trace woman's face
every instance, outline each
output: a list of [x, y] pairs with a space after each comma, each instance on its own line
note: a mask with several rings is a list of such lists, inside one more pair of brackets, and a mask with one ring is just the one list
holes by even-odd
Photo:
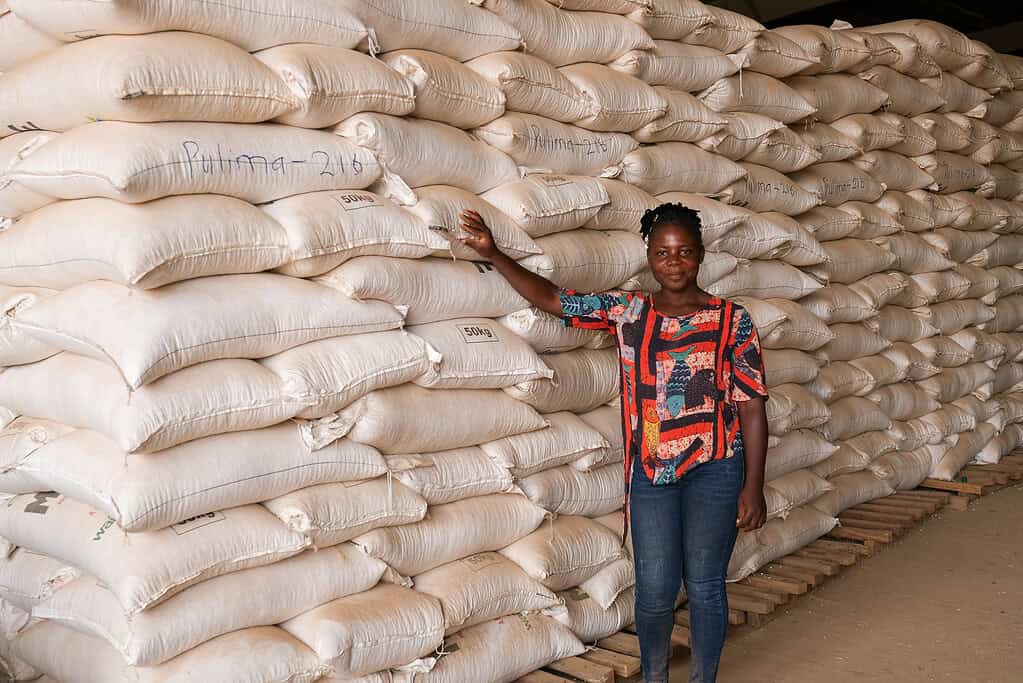
[[696, 284], [700, 264], [703, 259], [704, 251], [702, 245], [685, 229], [675, 224], [661, 224], [654, 231], [649, 240], [647, 250], [648, 262], [654, 277], [664, 290], [678, 292], [684, 291]]

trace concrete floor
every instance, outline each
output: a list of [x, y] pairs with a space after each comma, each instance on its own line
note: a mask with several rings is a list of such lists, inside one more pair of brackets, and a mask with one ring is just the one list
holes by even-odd
[[[950, 681], [976, 683], [1023, 682], [1023, 486], [1015, 486], [977, 500], [967, 512], [942, 511], [871, 558], [864, 559], [793, 603], [776, 619], [759, 630], [741, 629], [727, 642], [717, 683], [864, 683]], [[687, 681], [687, 656], [672, 667], [672, 682]]]

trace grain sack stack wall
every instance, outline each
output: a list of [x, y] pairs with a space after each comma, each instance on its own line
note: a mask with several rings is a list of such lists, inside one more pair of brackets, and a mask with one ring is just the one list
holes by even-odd
[[[177, 671], [208, 679], [418, 681], [513, 680], [633, 621], [632, 566], [621, 544], [623, 478], [615, 354], [608, 336], [572, 330], [532, 308], [458, 240], [458, 210], [478, 209], [504, 250], [534, 271], [575, 290], [652, 288], [638, 227], [642, 211], [668, 200], [700, 209], [708, 252], [700, 285], [747, 306], [760, 330], [770, 380], [769, 524], [738, 542], [729, 573], [737, 579], [827, 533], [845, 508], [934, 476], [949, 478], [969, 460], [994, 461], [1020, 444], [1023, 272], [1020, 143], [1020, 65], [939, 25], [913, 21], [861, 30], [793, 27], [768, 31], [743, 16], [686, 0], [511, 0], [343, 1], [344, 11], [315, 2], [253, 1], [252, 12], [172, 12], [154, 1], [120, 14], [94, 4], [17, 0], [0, 7], [0, 33], [18, 47], [0, 61], [0, 117], [11, 134], [0, 140], [0, 289], [7, 314], [0, 329], [1, 490], [14, 497], [0, 515], [0, 535], [17, 548], [0, 567], [12, 619], [10, 665], [27, 681], [33, 665], [56, 680], [161, 680]], [[118, 70], [99, 69], [104, 54], [118, 54]]]

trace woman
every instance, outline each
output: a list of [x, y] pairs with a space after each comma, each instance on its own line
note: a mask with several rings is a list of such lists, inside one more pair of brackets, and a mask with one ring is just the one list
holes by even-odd
[[498, 250], [490, 232], [478, 212], [462, 212], [463, 242], [484, 257], [534, 306], [563, 319], [566, 325], [608, 332], [617, 336], [621, 366], [623, 431], [626, 450], [626, 534], [631, 526], [636, 576], [636, 625], [646, 683], [667, 683], [674, 608], [680, 585], [684, 582], [690, 613], [692, 652], [690, 681], [714, 682], [728, 624], [725, 575], [738, 530], [759, 529], [766, 519], [763, 484], [767, 437], [764, 372], [757, 334], [749, 314], [737, 304], [709, 295], [697, 286], [698, 271], [704, 255], [699, 214], [679, 204], [665, 204], [644, 214], [641, 226], [651, 272], [662, 289], [655, 294], [620, 292], [576, 294], [528, 271]]

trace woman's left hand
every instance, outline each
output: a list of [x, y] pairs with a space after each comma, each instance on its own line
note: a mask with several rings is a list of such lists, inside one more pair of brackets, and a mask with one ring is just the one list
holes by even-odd
[[736, 526], [743, 531], [752, 531], [763, 526], [766, 520], [766, 504], [762, 486], [744, 486], [738, 500], [738, 516]]

